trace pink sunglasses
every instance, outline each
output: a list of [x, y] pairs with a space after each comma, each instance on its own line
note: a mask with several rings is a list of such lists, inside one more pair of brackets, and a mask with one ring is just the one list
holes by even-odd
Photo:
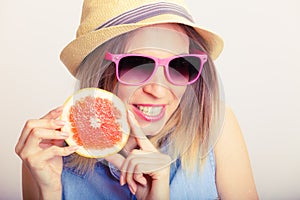
[[114, 54], [107, 52], [104, 59], [114, 62], [116, 66], [116, 75], [119, 82], [123, 84], [132, 85], [138, 86], [143, 84], [150, 80], [153, 76], [157, 70], [158, 66], [164, 66], [164, 69], [167, 80], [172, 84], [182, 86], [194, 83], [200, 76], [203, 66], [207, 60], [207, 55], [202, 52], [195, 54], [187, 54], [169, 57], [170, 58], [163, 58], [163, 59], [141, 54]]

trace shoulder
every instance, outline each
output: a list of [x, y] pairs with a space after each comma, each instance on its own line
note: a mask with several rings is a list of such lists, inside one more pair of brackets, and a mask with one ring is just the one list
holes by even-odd
[[228, 106], [226, 106], [225, 113], [223, 128], [218, 141], [215, 147], [215, 151], [219, 154], [225, 153], [223, 148], [226, 147], [226, 149], [231, 150], [227, 148], [237, 148], [236, 144], [237, 146], [238, 144], [240, 149], [241, 148], [245, 150], [245, 145], [241, 129], [240, 128], [238, 121], [232, 109]]
[[225, 117], [223, 129], [219, 139], [215, 147], [216, 167], [216, 179], [218, 191], [222, 199], [257, 199], [257, 194], [253, 177], [249, 158], [245, 142], [239, 125], [236, 117], [234, 113], [230, 107], [226, 107]]

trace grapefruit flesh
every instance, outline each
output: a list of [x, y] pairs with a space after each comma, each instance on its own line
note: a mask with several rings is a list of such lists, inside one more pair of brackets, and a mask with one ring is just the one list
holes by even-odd
[[68, 98], [64, 105], [64, 107], [61, 119], [68, 122], [61, 130], [70, 133], [70, 137], [65, 141], [70, 145], [77, 145], [81, 147], [76, 152], [81, 155], [86, 157], [99, 158], [116, 153], [122, 149], [128, 139], [129, 133], [129, 126], [127, 122], [126, 111], [124, 104], [117, 96], [107, 91], [97, 88], [86, 88], [78, 91]]

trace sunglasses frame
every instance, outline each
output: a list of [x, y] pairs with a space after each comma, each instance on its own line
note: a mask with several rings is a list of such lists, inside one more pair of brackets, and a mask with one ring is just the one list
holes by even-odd
[[[164, 72], [166, 77], [169, 82], [175, 85], [182, 86], [188, 85], [193, 83], [197, 81], [201, 74], [204, 65], [207, 61], [208, 57], [206, 53], [197, 50], [197, 54], [183, 54], [166, 58], [159, 58], [142, 54], [113, 54], [109, 52], [106, 52], [105, 57], [105, 59], [111, 61], [116, 64], [115, 65], [116, 69], [116, 74], [117, 78], [120, 83], [132, 86], [139, 86], [144, 84], [152, 78], [156, 72], [159, 66], [163, 66], [164, 68]], [[148, 58], [154, 61], [155, 65], [152, 74], [144, 81], [140, 83], [134, 84], [136, 83], [128, 83], [124, 81], [121, 80], [119, 76], [119, 69], [118, 71], [119, 65], [119, 61], [123, 58], [127, 57], [129, 56], [134, 56]], [[184, 57], [185, 56], [194, 56], [200, 59], [201, 63], [200, 64], [199, 72], [196, 78], [193, 80], [183, 84], [179, 84], [173, 81], [169, 73], [169, 64], [172, 60], [177, 58]]]

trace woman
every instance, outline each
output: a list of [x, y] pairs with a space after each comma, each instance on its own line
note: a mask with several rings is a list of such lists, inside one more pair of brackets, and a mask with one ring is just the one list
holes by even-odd
[[113, 92], [121, 98], [128, 108], [128, 118], [131, 128], [131, 135], [121, 154], [112, 155], [100, 161], [84, 158], [74, 153], [78, 147], [64, 145], [64, 141], [69, 135], [58, 130], [66, 123], [57, 119], [61, 113], [61, 107], [50, 112], [40, 119], [27, 121], [15, 150], [23, 161], [23, 189], [24, 199], [135, 199], [258, 199], [245, 144], [236, 120], [229, 107], [224, 111], [217, 77], [212, 59], [216, 58], [222, 50], [222, 41], [218, 36], [199, 27], [194, 24], [183, 2], [174, 0], [161, 2], [153, 1], [100, 1], [92, 0], [84, 2], [81, 24], [77, 33], [77, 38], [62, 51], [61, 58], [69, 70], [79, 81], [80, 88], [97, 87]]

